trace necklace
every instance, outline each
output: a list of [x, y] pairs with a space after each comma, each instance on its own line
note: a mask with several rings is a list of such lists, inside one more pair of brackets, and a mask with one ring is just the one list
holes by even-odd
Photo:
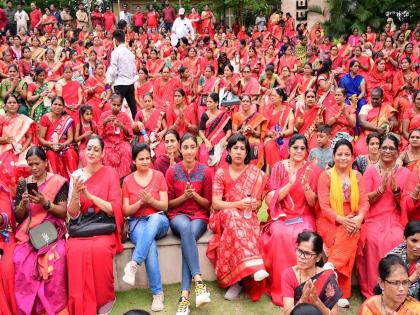
[[378, 157], [379, 158], [375, 161], [372, 161], [369, 156], [370, 155], [367, 155], [368, 163], [369, 165], [373, 164], [377, 164], [378, 163], [380, 158]]
[[[304, 281], [307, 281], [309, 277], [310, 278], [313, 278], [311, 277], [315, 276], [316, 272], [316, 265], [314, 268], [314, 271], [311, 276], [307, 277], [308, 278]], [[299, 284], [302, 284], [301, 271], [301, 270], [298, 271], [299, 277]]]
[[382, 293], [381, 298], [381, 315], [384, 315], [393, 314], [399, 311], [401, 307], [405, 302], [405, 301], [400, 304], [396, 309], [397, 310], [391, 310], [391, 312], [389, 313], [387, 312], [387, 308], [384, 301], [384, 297]]

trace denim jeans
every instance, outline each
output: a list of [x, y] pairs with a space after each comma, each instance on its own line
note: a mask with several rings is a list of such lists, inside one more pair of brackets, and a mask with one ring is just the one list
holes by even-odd
[[191, 279], [196, 275], [201, 274], [200, 270], [198, 250], [196, 241], [207, 231], [207, 223], [202, 219], [190, 220], [186, 215], [177, 215], [169, 222], [173, 233], [181, 238], [182, 258], [182, 274], [181, 289], [184, 291], [189, 291], [191, 286]]
[[148, 277], [149, 284], [152, 294], [155, 295], [163, 291], [158, 256], [157, 244], [156, 240], [162, 238], [167, 234], [169, 227], [169, 221], [165, 214], [154, 214], [147, 217], [144, 217], [140, 219], [134, 218], [129, 218], [129, 236], [131, 241], [136, 245], [131, 259], [139, 264], [145, 262], [145, 265]]

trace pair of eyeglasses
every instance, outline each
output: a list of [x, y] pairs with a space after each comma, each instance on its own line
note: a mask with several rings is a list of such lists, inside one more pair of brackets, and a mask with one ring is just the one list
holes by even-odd
[[302, 250], [300, 248], [296, 248], [296, 253], [299, 257], [303, 257], [304, 259], [308, 259], [313, 257], [317, 255], [317, 254]]
[[412, 284], [410, 280], [408, 279], [404, 280], [397, 280], [395, 281], [383, 280], [387, 283], [395, 287], [399, 287], [402, 286], [406, 288], [407, 288]]
[[382, 147], [379, 149], [384, 152], [395, 152], [397, 149], [395, 147], [391, 147], [386, 146]]

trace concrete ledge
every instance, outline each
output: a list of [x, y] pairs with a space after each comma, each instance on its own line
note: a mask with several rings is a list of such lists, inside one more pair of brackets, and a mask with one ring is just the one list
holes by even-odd
[[[181, 267], [182, 257], [180, 239], [173, 234], [171, 230], [169, 230], [168, 235], [162, 239], [158, 240], [158, 251], [162, 282], [164, 284], [181, 283]], [[114, 261], [114, 285], [116, 291], [124, 291], [136, 288], [148, 288], [147, 274], [143, 263], [138, 270], [136, 276], [136, 281], [134, 286], [130, 286], [122, 281], [122, 278], [124, 274], [124, 268], [127, 262], [131, 260], [134, 244], [130, 242], [123, 243], [124, 247], [123, 252], [115, 256]], [[214, 269], [207, 257], [206, 252], [209, 240], [211, 239], [213, 235], [211, 231], [207, 230], [206, 233], [197, 241], [200, 262], [200, 266], [204, 281], [212, 281], [216, 280]]]

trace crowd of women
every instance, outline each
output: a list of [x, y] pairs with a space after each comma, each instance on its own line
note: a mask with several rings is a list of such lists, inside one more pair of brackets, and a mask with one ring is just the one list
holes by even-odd
[[[191, 285], [193, 281], [197, 308], [212, 301], [201, 275], [197, 241], [209, 228], [213, 233], [206, 253], [215, 270], [220, 288], [227, 288], [225, 298], [232, 301], [244, 290], [254, 302], [266, 294], [289, 315], [299, 304], [312, 304], [323, 314], [338, 314], [338, 307], [349, 307], [353, 270], [356, 274], [361, 292], [367, 299], [360, 314], [419, 313], [420, 241], [420, 95], [419, 90], [420, 22], [412, 32], [404, 22], [398, 30], [390, 21], [378, 35], [369, 27], [362, 35], [356, 28], [348, 39], [343, 35], [335, 45], [317, 22], [309, 33], [303, 24], [295, 26], [291, 15], [271, 14], [266, 27], [235, 33], [221, 28], [212, 34], [203, 33], [194, 40], [183, 38], [178, 47], [172, 47], [169, 34], [126, 27], [126, 44], [136, 54], [138, 77], [135, 87], [137, 113], [134, 118], [119, 94], [113, 94], [105, 75], [113, 45], [112, 34], [97, 25], [92, 33], [51, 26], [24, 36], [6, 37], [2, 44], [1, 76], [0, 155], [0, 314], [110, 314], [115, 303], [113, 257], [122, 250], [122, 237], [126, 232], [136, 248], [124, 269], [123, 282], [134, 285], [139, 264], [145, 264], [152, 297], [152, 311], [164, 309], [164, 295], [159, 266], [157, 240], [164, 237], [170, 228], [182, 241], [181, 291], [177, 315], [189, 315]], [[76, 229], [101, 221], [107, 228], [81, 232]], [[40, 246], [37, 232], [49, 236], [53, 228], [53, 239]], [[266, 219], [257, 214], [267, 207]]]

